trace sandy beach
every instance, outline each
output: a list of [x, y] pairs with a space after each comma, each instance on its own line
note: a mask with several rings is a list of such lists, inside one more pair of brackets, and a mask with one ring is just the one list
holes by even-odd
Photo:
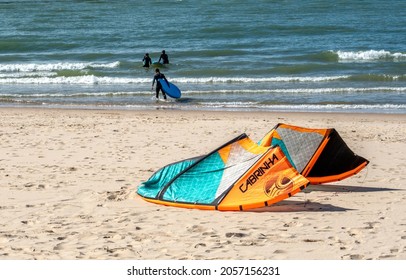
[[[62, 260], [78, 259], [207, 260], [229, 259], [322, 260], [375, 259], [406, 260], [406, 115], [339, 114], [303, 113], [180, 111], [171, 110], [125, 111], [12, 108], [0, 108], [0, 259], [25, 260], [29, 259]], [[163, 206], [146, 202], [136, 194], [137, 186], [166, 164], [207, 153], [242, 133], [257, 141], [279, 122], [314, 128], [335, 128], [352, 150], [370, 161], [368, 167], [358, 174], [338, 183], [312, 186], [292, 197], [272, 206], [247, 212], [228, 212], [195, 210]]]

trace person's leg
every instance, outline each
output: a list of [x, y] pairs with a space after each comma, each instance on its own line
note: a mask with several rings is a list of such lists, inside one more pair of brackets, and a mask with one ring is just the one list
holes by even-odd
[[156, 98], [158, 99], [159, 98], [159, 94], [160, 88], [157, 84], [156, 89]]

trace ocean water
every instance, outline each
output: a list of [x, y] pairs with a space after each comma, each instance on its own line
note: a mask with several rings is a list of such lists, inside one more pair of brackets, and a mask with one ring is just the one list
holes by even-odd
[[[406, 113], [406, 0], [326, 1], [319, 0], [299, 1], [232, 0], [228, 1], [207, 0], [161, 1], [56, 0], [52, 1], [22, 0], [18, 1], [0, 1], [0, 106], [17, 107], [27, 106], [83, 108], [134, 109], [161, 108], [191, 110], [224, 110], [386, 113]], [[160, 69], [168, 79], [182, 90], [182, 98], [156, 101], [151, 87], [154, 68], [146, 69], [142, 67], [142, 58], [147, 51], [155, 62], [163, 49], [169, 54], [170, 64]]]

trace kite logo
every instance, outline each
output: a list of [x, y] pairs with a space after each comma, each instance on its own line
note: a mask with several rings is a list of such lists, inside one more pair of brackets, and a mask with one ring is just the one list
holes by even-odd
[[280, 190], [286, 189], [292, 187], [293, 185], [293, 181], [288, 177], [283, 174], [280, 175], [278, 179], [275, 183], [275, 187]]
[[288, 174], [284, 174], [285, 172], [281, 174], [280, 174], [276, 180], [275, 181], [275, 177], [268, 181], [265, 186], [264, 189], [265, 194], [271, 197], [275, 195], [276, 192], [280, 192], [293, 187], [293, 180], [286, 175]]
[[259, 181], [260, 177], [264, 175], [279, 159], [274, 153], [272, 156], [267, 158], [263, 163], [261, 166], [260, 166], [254, 171], [252, 173], [247, 179], [245, 183], [240, 185], [239, 188], [242, 193], [244, 193], [258, 181]]

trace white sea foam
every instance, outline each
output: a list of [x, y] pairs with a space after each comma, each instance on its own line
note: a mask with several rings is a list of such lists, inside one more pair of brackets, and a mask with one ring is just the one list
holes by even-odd
[[[45, 77], [52, 77], [57, 76], [57, 73], [55, 72], [39, 71], [36, 71], [32, 72], [0, 72], [0, 79], [10, 78], [13, 79], [18, 79], [30, 77], [34, 78]], [[0, 82], [1, 84], [1, 80]]]
[[[73, 76], [67, 77], [61, 76], [55, 77], [56, 73], [49, 72], [48, 76], [43, 72], [30, 72], [26, 75], [22, 75], [21, 73], [14, 75], [9, 72], [6, 74], [1, 74], [4, 76], [0, 76], [0, 84], [61, 84], [126, 84], [151, 82], [152, 78], [135, 78], [113, 77], [98, 77], [93, 75]], [[213, 84], [236, 83], [258, 83], [281, 82], [316, 82], [331, 81], [343, 79], [350, 77], [350, 76], [328, 76], [324, 77], [277, 77], [261, 78], [239, 77], [222, 77], [194, 78], [174, 78], [172, 79], [168, 77], [171, 82], [183, 84]], [[42, 73], [39, 75], [34, 75], [38, 73]]]
[[388, 51], [382, 50], [369, 50], [367, 51], [338, 51], [336, 52], [339, 58], [339, 61], [346, 62], [354, 62], [358, 61], [363, 62], [368, 61], [391, 60], [396, 62], [397, 61], [406, 61], [406, 54], [404, 53], [396, 52], [398, 53], [392, 53]]
[[117, 96], [122, 96], [151, 95], [150, 91], [135, 91], [131, 92], [85, 92], [63, 93], [40, 93], [18, 94], [0, 93], [0, 98], [4, 97], [17, 98], [43, 98], [66, 97], [94, 97]]
[[[148, 77], [140, 78], [113, 77], [89, 75], [67, 76], [57, 76], [56, 72], [33, 71], [35, 72], [12, 72], [0, 73], [0, 84], [130, 84], [151, 83], [152, 78]], [[239, 77], [227, 77], [189, 78], [167, 78], [172, 82], [178, 84], [237, 84], [270, 83], [286, 83], [290, 82], [315, 83], [337, 81], [351, 78], [351, 76], [341, 76], [297, 77], [283, 77], [278, 77], [261, 78]], [[394, 80], [404, 79], [406, 76], [388, 76], [385, 78]]]
[[47, 63], [35, 63], [13, 64], [0, 64], [0, 72], [25, 72], [48, 71], [71, 70], [80, 70], [88, 68], [115, 68], [119, 66], [121, 62], [117, 61], [116, 62], [106, 63], [81, 63], [69, 62]]
[[281, 77], [283, 76], [275, 77], [252, 78], [250, 77], [218, 77], [196, 78], [173, 78], [172, 82], [183, 83], [203, 83], [201, 84], [210, 83], [245, 83], [278, 82], [318, 82], [340, 80], [345, 79], [351, 77], [347, 75], [343, 75], [341, 76], [329, 76], [307, 77]]
[[303, 94], [307, 93], [311, 94], [334, 93], [340, 93], [373, 92], [397, 92], [402, 93], [406, 92], [406, 87], [382, 87], [360, 88], [349, 87], [347, 88], [304, 88], [282, 89], [247, 89], [225, 90], [212, 90], [204, 91], [186, 90], [182, 92], [185, 94], [195, 95], [200, 94], [211, 94], [215, 93], [224, 94], [271, 94], [273, 93], [278, 94], [284, 93], [287, 94]]
[[322, 112], [331, 111], [339, 111], [343, 110], [348, 111], [355, 111], [359, 110], [366, 111], [379, 111], [384, 112], [397, 111], [401, 110], [402, 111], [406, 110], [406, 104], [381, 104], [377, 105], [367, 104], [262, 104], [258, 102], [204, 102], [199, 105], [206, 107], [213, 108], [234, 109], [253, 109], [251, 108], [267, 110], [286, 111], [324, 111]]
[[128, 78], [106, 77], [99, 77], [92, 75], [84, 75], [86, 76], [62, 77], [64, 76], [54, 77], [40, 77], [8, 78], [4, 78], [0, 79], [0, 84], [84, 84], [88, 85], [105, 84], [109, 85], [118, 84], [134, 84], [151, 82], [151, 78]]

